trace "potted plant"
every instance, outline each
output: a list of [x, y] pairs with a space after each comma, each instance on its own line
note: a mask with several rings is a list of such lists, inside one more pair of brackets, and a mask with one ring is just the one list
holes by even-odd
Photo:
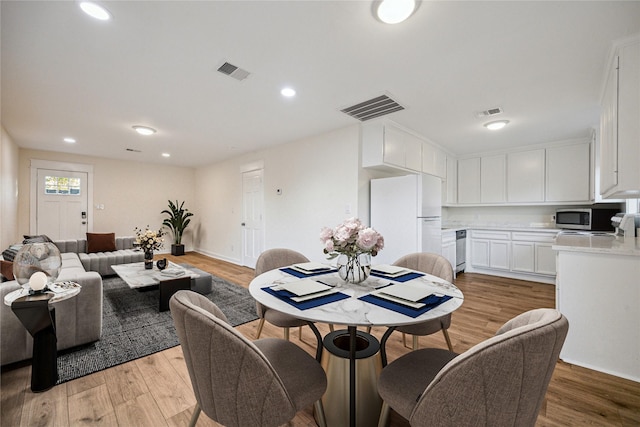
[[176, 199], [175, 205], [170, 199], [169, 202], [169, 210], [165, 209], [160, 213], [166, 214], [170, 217], [164, 219], [163, 225], [170, 229], [174, 236], [173, 243], [171, 246], [171, 254], [179, 256], [184, 254], [184, 246], [181, 242], [184, 231], [190, 222], [190, 218], [194, 214], [183, 208], [184, 200], [180, 205]]

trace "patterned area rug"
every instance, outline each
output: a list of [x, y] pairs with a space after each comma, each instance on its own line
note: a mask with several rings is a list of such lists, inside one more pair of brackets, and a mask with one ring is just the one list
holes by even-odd
[[[77, 378], [179, 345], [170, 311], [158, 312], [159, 291], [157, 289], [140, 291], [130, 289], [123, 280], [118, 277], [103, 278], [104, 295], [103, 304], [103, 324], [101, 341], [59, 352], [58, 361], [59, 384]], [[257, 319], [255, 301], [250, 295], [247, 289], [230, 283], [213, 275], [213, 291], [207, 297], [215, 303], [226, 315], [231, 325], [236, 326]]]

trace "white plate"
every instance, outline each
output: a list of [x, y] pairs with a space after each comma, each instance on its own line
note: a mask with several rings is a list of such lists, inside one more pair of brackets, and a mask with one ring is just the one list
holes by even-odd
[[301, 263], [292, 265], [297, 269], [307, 272], [311, 272], [323, 270], [329, 270], [331, 267], [327, 265], [321, 263], [315, 262], [309, 262], [305, 263]]
[[380, 291], [376, 291], [371, 293], [371, 294], [383, 299], [407, 306], [415, 308], [421, 308], [425, 306], [425, 304], [423, 303], [414, 302], [399, 298], [397, 298], [393, 296], [385, 294]]
[[279, 285], [280, 288], [288, 291], [298, 296], [303, 296], [313, 294], [331, 289], [333, 289], [332, 287], [322, 283], [309, 279], [303, 279]]
[[406, 269], [402, 267], [389, 265], [383, 265], [376, 265], [372, 266], [372, 271], [391, 277], [402, 275], [407, 273]]
[[424, 287], [419, 287], [410, 285], [403, 283], [399, 283], [380, 289], [381, 294], [382, 293], [409, 301], [416, 302], [419, 300], [424, 298], [432, 293], [432, 290]]
[[295, 297], [289, 298], [292, 300], [296, 302], [301, 302], [321, 297], [335, 293], [339, 292], [339, 290], [334, 288], [332, 288], [328, 290], [315, 293], [304, 296]]

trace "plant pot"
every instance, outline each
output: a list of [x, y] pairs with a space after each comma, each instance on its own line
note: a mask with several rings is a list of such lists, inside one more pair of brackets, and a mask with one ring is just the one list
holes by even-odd
[[185, 254], [184, 248], [184, 244], [172, 244], [171, 247], [171, 254], [175, 256], [181, 256]]

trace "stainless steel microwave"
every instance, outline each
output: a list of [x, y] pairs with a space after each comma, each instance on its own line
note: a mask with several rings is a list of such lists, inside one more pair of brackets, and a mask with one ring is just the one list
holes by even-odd
[[556, 227], [566, 229], [598, 231], [613, 231], [614, 229], [611, 223], [611, 218], [616, 215], [619, 211], [618, 209], [600, 208], [579, 208], [575, 209], [560, 209], [556, 211]]

